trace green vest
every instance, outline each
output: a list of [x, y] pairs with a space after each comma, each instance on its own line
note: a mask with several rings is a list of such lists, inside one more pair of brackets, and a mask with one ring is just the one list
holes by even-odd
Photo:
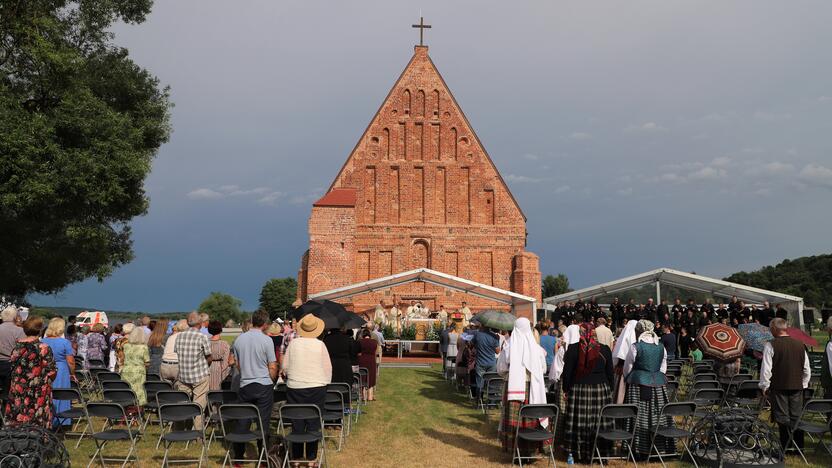
[[650, 344], [640, 341], [636, 345], [637, 353], [634, 364], [633, 369], [627, 377], [625, 381], [629, 384], [635, 384], [651, 386], [658, 386], [665, 385], [667, 381], [665, 374], [660, 372], [661, 367], [664, 357], [664, 347], [660, 344]]

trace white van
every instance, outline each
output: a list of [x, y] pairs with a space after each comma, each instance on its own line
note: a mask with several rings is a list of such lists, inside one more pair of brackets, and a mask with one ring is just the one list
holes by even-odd
[[79, 313], [76, 319], [76, 326], [80, 328], [81, 327], [91, 327], [97, 323], [101, 323], [104, 327], [108, 327], [108, 319], [106, 313], [102, 311], [95, 311], [93, 312], [86, 311]]

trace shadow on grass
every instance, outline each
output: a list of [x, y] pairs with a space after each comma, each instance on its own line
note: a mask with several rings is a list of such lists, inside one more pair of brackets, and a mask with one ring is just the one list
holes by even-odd
[[420, 382], [424, 387], [419, 390], [420, 395], [428, 399], [442, 401], [470, 407], [470, 401], [462, 394], [457, 391], [456, 387], [452, 385], [447, 381], [443, 379], [441, 375], [435, 371], [416, 371], [420, 374], [429, 377]]
[[[423, 434], [436, 440], [444, 444], [451, 445], [463, 450], [480, 459], [495, 463], [504, 464], [510, 462], [510, 455], [502, 453], [498, 448], [483, 442], [483, 440], [465, 435], [452, 432], [443, 432], [433, 429], [422, 429]], [[482, 433], [482, 439], [494, 440], [494, 433]]]

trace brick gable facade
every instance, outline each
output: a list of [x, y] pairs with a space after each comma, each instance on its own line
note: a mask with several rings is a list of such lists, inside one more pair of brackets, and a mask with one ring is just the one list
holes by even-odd
[[[416, 46], [414, 54], [325, 195], [313, 205], [309, 223], [310, 249], [304, 254], [299, 272], [298, 302], [304, 301], [311, 294], [420, 267], [426, 267], [537, 298], [539, 304], [541, 294], [538, 256], [524, 250], [526, 238], [525, 217], [428, 55], [428, 47]], [[447, 310], [455, 310], [464, 299], [473, 309], [494, 308], [495, 304], [428, 284], [411, 284], [352, 298], [355, 311], [371, 310], [381, 298], [388, 304], [419, 299], [433, 311], [443, 304]]]

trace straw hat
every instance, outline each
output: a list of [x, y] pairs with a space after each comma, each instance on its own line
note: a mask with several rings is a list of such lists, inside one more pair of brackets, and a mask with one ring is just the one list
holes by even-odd
[[276, 323], [272, 323], [268, 328], [266, 334], [270, 336], [278, 336], [282, 331], [282, 327], [280, 324]]
[[325, 325], [323, 321], [311, 314], [306, 314], [299, 322], [296, 331], [301, 337], [314, 338], [318, 337], [323, 332]]

